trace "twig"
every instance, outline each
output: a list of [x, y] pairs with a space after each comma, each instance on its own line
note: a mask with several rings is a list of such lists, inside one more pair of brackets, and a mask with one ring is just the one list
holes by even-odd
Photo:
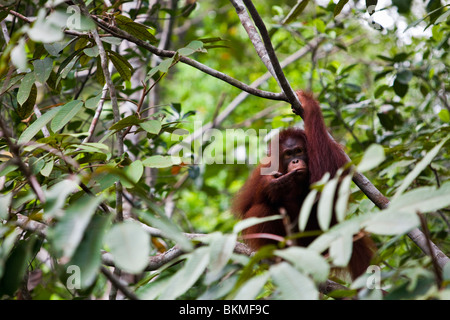
[[435, 272], [434, 272], [436, 279], [437, 287], [441, 289], [443, 279], [441, 271], [436, 260], [436, 256], [435, 256], [433, 248], [431, 244], [431, 240], [427, 224], [427, 222], [423, 214], [417, 213], [419, 217], [421, 223], [422, 229], [425, 235], [426, 239], [426, 243], [430, 252], [433, 268]]
[[131, 300], [139, 300], [139, 299], [136, 294], [129, 290], [126, 284], [125, 284], [117, 277], [109, 271], [106, 267], [102, 266], [101, 267], [101, 271], [112, 284], [122, 292], [125, 296]]
[[3, 120], [1, 113], [0, 114], [0, 128], [2, 131], [4, 139], [5, 138], [8, 145], [9, 149], [13, 156], [13, 161], [18, 165], [19, 169], [24, 175], [28, 181], [29, 184], [33, 191], [36, 195], [38, 200], [42, 203], [46, 202], [45, 201], [45, 196], [43, 191], [35, 176], [32, 173], [29, 168], [22, 160], [20, 154], [20, 150], [19, 146], [12, 141], [9, 134], [9, 128], [7, 128]]

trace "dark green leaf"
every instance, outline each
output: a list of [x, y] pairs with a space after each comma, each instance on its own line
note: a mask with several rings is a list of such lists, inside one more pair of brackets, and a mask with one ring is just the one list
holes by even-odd
[[141, 24], [135, 22], [131, 19], [125, 16], [121, 15], [117, 15], [116, 18], [117, 26], [121, 29], [138, 38], [142, 40], [147, 40], [151, 42], [152, 43], [156, 43], [157, 39], [148, 31], [148, 27], [145, 26]]
[[25, 119], [29, 117], [32, 114], [37, 97], [37, 88], [35, 84], [33, 83], [27, 100], [21, 105], [19, 104], [17, 108], [17, 112], [19, 116], [21, 119]]
[[339, 0], [339, 1], [336, 5], [334, 11], [334, 15], [335, 17], [342, 11], [343, 7], [347, 4], [349, 0]]
[[298, 0], [296, 4], [291, 10], [282, 22], [283, 25], [288, 24], [294, 20], [303, 12], [309, 1], [310, 0]]

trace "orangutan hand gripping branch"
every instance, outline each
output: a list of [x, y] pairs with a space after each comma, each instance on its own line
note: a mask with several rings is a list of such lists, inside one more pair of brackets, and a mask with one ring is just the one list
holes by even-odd
[[[266, 169], [271, 164], [259, 164], [236, 197], [233, 207], [234, 211], [242, 219], [253, 217], [263, 217], [280, 214], [280, 210], [284, 209], [288, 216], [290, 221], [297, 221], [301, 207], [310, 189], [311, 184], [320, 180], [327, 171], [333, 177], [339, 169], [347, 163], [347, 158], [340, 145], [333, 140], [328, 134], [318, 102], [309, 94], [299, 91], [298, 96], [303, 107], [304, 130], [297, 128], [289, 128], [280, 132], [278, 136], [279, 142], [279, 153], [269, 150], [271, 163], [278, 160], [279, 170], [269, 175], [260, 174], [262, 169]], [[284, 237], [287, 233], [286, 227], [281, 220], [277, 220], [258, 224], [243, 230], [248, 245], [255, 250], [267, 244], [276, 243], [276, 241], [265, 235], [270, 234]], [[375, 243], [366, 235], [353, 242], [353, 253], [349, 265], [350, 274], [355, 278], [365, 272], [370, 263]], [[317, 219], [317, 205], [315, 205], [308, 221], [305, 231], [320, 230]], [[302, 246], [306, 246], [311, 243], [314, 237], [298, 238], [297, 243]], [[333, 216], [332, 224], [336, 224], [336, 220]]]

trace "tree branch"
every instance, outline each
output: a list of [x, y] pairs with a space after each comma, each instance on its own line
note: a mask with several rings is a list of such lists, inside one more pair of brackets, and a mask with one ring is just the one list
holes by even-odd
[[[187, 57], [180, 56], [180, 61], [216, 78], [228, 83], [233, 86], [249, 93], [250, 94], [263, 98], [273, 100], [284, 101], [288, 102], [286, 95], [283, 93], [274, 93], [256, 89], [233, 78], [223, 73], [198, 62]], [[156, 55], [160, 57], [165, 57], [169, 58], [173, 57], [177, 52], [173, 51], [160, 49], [144, 41], [139, 39], [116, 27], [108, 24], [95, 16], [91, 16], [98, 24], [101, 28], [117, 37], [130, 41]]]
[[[251, 0], [243, 0], [253, 19], [255, 24], [259, 31], [274, 71], [276, 79], [287, 98], [293, 109], [301, 115], [303, 111], [301, 104], [297, 96], [288, 81], [284, 74], [277, 57], [275, 51], [271, 42], [270, 36], [264, 23], [262, 19], [253, 4]], [[242, 0], [232, 0], [233, 4], [236, 3], [239, 7], [239, 2]], [[258, 41], [257, 37], [254, 41]]]

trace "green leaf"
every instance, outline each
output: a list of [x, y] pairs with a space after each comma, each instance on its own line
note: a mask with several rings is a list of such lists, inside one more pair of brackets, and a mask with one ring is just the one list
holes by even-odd
[[140, 127], [150, 134], [159, 134], [159, 133], [161, 130], [162, 126], [161, 121], [157, 120], [149, 120], [142, 123], [140, 123]]
[[344, 267], [348, 265], [352, 254], [353, 244], [353, 234], [343, 233], [331, 243], [329, 253], [330, 257], [333, 261], [333, 265], [340, 267]]
[[88, 56], [93, 58], [98, 56], [99, 55], [99, 51], [98, 46], [95, 45], [95, 46], [88, 48], [83, 49], [83, 52]]
[[288, 24], [295, 20], [304, 10], [306, 7], [309, 1], [310, 0], [299, 0], [284, 19], [282, 22], [283, 25]]
[[438, 144], [431, 150], [426, 155], [405, 178], [400, 186], [397, 190], [393, 198], [394, 199], [404, 192], [408, 187], [417, 177], [432, 161], [442, 147], [447, 141], [450, 137], [446, 137]]
[[275, 220], [282, 219], [282, 215], [273, 215], [268, 217], [260, 218], [254, 217], [245, 219], [238, 222], [234, 225], [233, 229], [233, 233], [238, 233], [245, 229], [257, 224], [261, 223]]
[[[139, 160], [135, 161], [133, 161], [125, 170], [127, 176], [132, 182], [137, 183], [140, 179], [142, 177], [143, 171], [144, 171], [142, 162]], [[130, 182], [126, 180], [122, 180], [122, 184], [127, 188], [132, 188], [134, 184], [128, 183]]]
[[0, 296], [6, 295], [13, 296], [16, 291], [19, 287], [22, 282], [23, 282], [23, 278], [28, 267], [32, 256], [32, 250], [35, 242], [37, 238], [33, 236], [25, 240], [19, 241], [9, 256], [4, 266], [4, 272], [3, 276], [0, 281]]
[[16, 46], [11, 50], [10, 58], [13, 65], [17, 68], [19, 72], [26, 72], [27, 70], [27, 54], [25, 46], [25, 41], [24, 37], [21, 37], [18, 42]]
[[337, 199], [335, 207], [336, 217], [339, 223], [340, 222], [345, 220], [348, 202], [348, 200], [350, 196], [351, 190], [350, 190], [352, 179], [352, 175], [347, 175], [342, 180], [339, 185], [338, 199]]
[[156, 43], [157, 39], [147, 30], [150, 29], [146, 26], [135, 22], [131, 19], [125, 16], [121, 15], [117, 15], [115, 18], [118, 27], [123, 30], [136, 37], [142, 40], [147, 40], [151, 42], [149, 43]]
[[440, 119], [444, 122], [450, 122], [450, 112], [446, 109], [442, 109], [439, 113], [438, 115]]
[[101, 197], [85, 196], [70, 204], [61, 220], [53, 227], [49, 230], [49, 237], [54, 248], [63, 261], [66, 260], [70, 260], [82, 239], [86, 229], [90, 222], [92, 217], [102, 200]]
[[21, 135], [18, 140], [18, 144], [23, 144], [29, 142], [48, 122], [52, 120], [52, 118], [56, 115], [59, 110], [60, 107], [56, 108], [54, 108], [49, 111], [48, 111], [40, 117], [27, 128]]
[[119, 73], [123, 80], [129, 81], [133, 72], [133, 68], [131, 65], [124, 57], [113, 51], [108, 51], [109, 55], [109, 57], [111, 60], [114, 66]]
[[18, 115], [23, 119], [25, 119], [29, 117], [32, 113], [36, 102], [37, 96], [37, 88], [35, 84], [33, 83], [28, 97], [27, 99], [22, 105], [18, 105], [17, 110]]
[[47, 57], [42, 60], [34, 60], [33, 62], [34, 70], [34, 74], [36, 79], [39, 83], [43, 84], [46, 82], [50, 75], [52, 71], [53, 63], [53, 59], [49, 58], [51, 57]]
[[86, 289], [93, 284], [99, 273], [99, 269], [101, 265], [101, 251], [103, 244], [103, 240], [106, 229], [111, 221], [111, 216], [94, 215], [86, 229], [84, 236], [76, 251], [67, 266], [74, 265], [80, 267], [80, 277], [81, 275], [80, 283], [81, 289]]
[[440, 188], [432, 187], [423, 187], [412, 190], [400, 196], [395, 197], [391, 202], [386, 210], [391, 211], [400, 211], [414, 214], [418, 212], [423, 213], [432, 212], [444, 208], [450, 204], [450, 182], [445, 182]]
[[150, 235], [145, 231], [141, 225], [134, 221], [129, 220], [115, 225], [109, 230], [105, 237], [105, 243], [108, 247], [113, 257], [116, 266], [130, 273], [140, 273], [146, 268], [149, 262], [150, 248]]
[[312, 276], [315, 281], [320, 282], [325, 281], [328, 277], [330, 271], [330, 267], [324, 257], [318, 253], [312, 250], [306, 248], [298, 247], [291, 247], [281, 250], [277, 250], [273, 253], [289, 262], [302, 273]]
[[86, 108], [91, 109], [96, 109], [98, 105], [100, 102], [102, 96], [102, 92], [99, 93], [99, 94], [93, 97], [86, 100], [85, 104]]
[[328, 230], [329, 226], [330, 226], [331, 220], [333, 213], [333, 207], [335, 194], [338, 182], [338, 178], [334, 178], [327, 183], [324, 187], [319, 200], [317, 214], [318, 222], [321, 230]]
[[[13, 193], [9, 193], [8, 194], [0, 195], [0, 220], [3, 219], [7, 219], [9, 213], [8, 212], [9, 207], [11, 203]], [[1, 275], [0, 273], [0, 277], [1, 279]], [[1, 258], [0, 260], [1, 262]]]
[[51, 123], [51, 128], [53, 132], [55, 132], [61, 129], [71, 120], [72, 120], [81, 109], [83, 105], [83, 101], [79, 100], [73, 100], [60, 107], [57, 113], [53, 119]]
[[19, 89], [17, 95], [17, 101], [20, 105], [24, 104], [27, 100], [30, 94], [33, 85], [35, 81], [35, 77], [34, 72], [29, 72], [31, 73], [26, 74], [23, 79], [19, 87]]
[[165, 216], [162, 215], [158, 218], [147, 212], [140, 211], [138, 213], [141, 218], [147, 223], [151, 226], [161, 230], [164, 236], [175, 241], [179, 245], [181, 249], [187, 252], [192, 251], [194, 248], [191, 242], [182, 232], [176, 224]]
[[314, 204], [315, 204], [316, 200], [316, 196], [318, 192], [318, 190], [314, 189], [312, 189], [308, 194], [304, 201], [303, 201], [299, 216], [299, 229], [300, 231], [304, 231], [305, 229]]
[[40, 172], [43, 176], [48, 177], [51, 173], [53, 169], [54, 163], [53, 159], [50, 159], [41, 170]]
[[209, 259], [209, 247], [202, 247], [195, 250], [187, 256], [187, 260], [182, 268], [171, 278], [169, 283], [159, 298], [162, 300], [171, 300], [175, 299], [184, 293], [194, 285], [197, 281], [203, 274], [205, 270], [208, 265]]
[[236, 243], [237, 235], [235, 234], [230, 234], [224, 235], [220, 233], [216, 232], [207, 236], [209, 239], [199, 239], [204, 242], [209, 243], [210, 251], [210, 260], [208, 270], [208, 283], [215, 281], [222, 275], [222, 270], [227, 264], [233, 254]]
[[143, 160], [143, 165], [147, 167], [156, 168], [163, 168], [170, 167], [174, 165], [177, 165], [181, 163], [180, 157], [170, 156], [155, 155], [150, 157]]
[[362, 159], [358, 165], [357, 167], [357, 171], [361, 172], [365, 172], [375, 168], [381, 164], [385, 159], [385, 156], [384, 149], [381, 145], [375, 144], [373, 144], [369, 146], [369, 147], [365, 152]]
[[396, 212], [390, 210], [388, 211], [383, 211], [374, 215], [371, 219], [369, 219], [362, 225], [367, 232], [383, 235], [400, 235], [405, 234], [411, 230], [417, 227], [420, 223], [419, 219], [416, 213], [408, 213], [396, 211]]
[[280, 293], [279, 298], [283, 300], [316, 300], [319, 298], [319, 294], [312, 280], [297, 270], [286, 262], [283, 262], [278, 264], [271, 266], [269, 270], [270, 274]]
[[65, 203], [67, 197], [73, 192], [79, 189], [78, 183], [79, 183], [78, 179], [74, 177], [70, 177], [57, 183], [50, 188], [45, 191], [46, 201], [44, 205], [44, 215], [45, 219], [50, 219], [56, 217], [62, 217], [63, 213], [62, 209]]
[[336, 5], [334, 11], [334, 17], [336, 17], [342, 10], [345, 5], [346, 4], [347, 4], [349, 0], [339, 0], [339, 1]]
[[251, 278], [245, 283], [239, 289], [233, 299], [236, 300], [255, 300], [260, 293], [262, 291], [270, 276], [269, 272], [265, 272], [255, 276]]
[[402, 84], [406, 85], [409, 83], [413, 76], [413, 74], [411, 70], [403, 70], [399, 72], [398, 72], [396, 77], [396, 81], [400, 82]]
[[135, 114], [128, 116], [120, 120], [109, 128], [109, 130], [116, 131], [118, 131], [130, 126], [137, 125], [138, 125], [143, 121], [136, 116]]
[[96, 78], [98, 83], [102, 86], [106, 85], [105, 84], [105, 79], [103, 71], [101, 64], [101, 60], [100, 57], [97, 57], [97, 63]]

